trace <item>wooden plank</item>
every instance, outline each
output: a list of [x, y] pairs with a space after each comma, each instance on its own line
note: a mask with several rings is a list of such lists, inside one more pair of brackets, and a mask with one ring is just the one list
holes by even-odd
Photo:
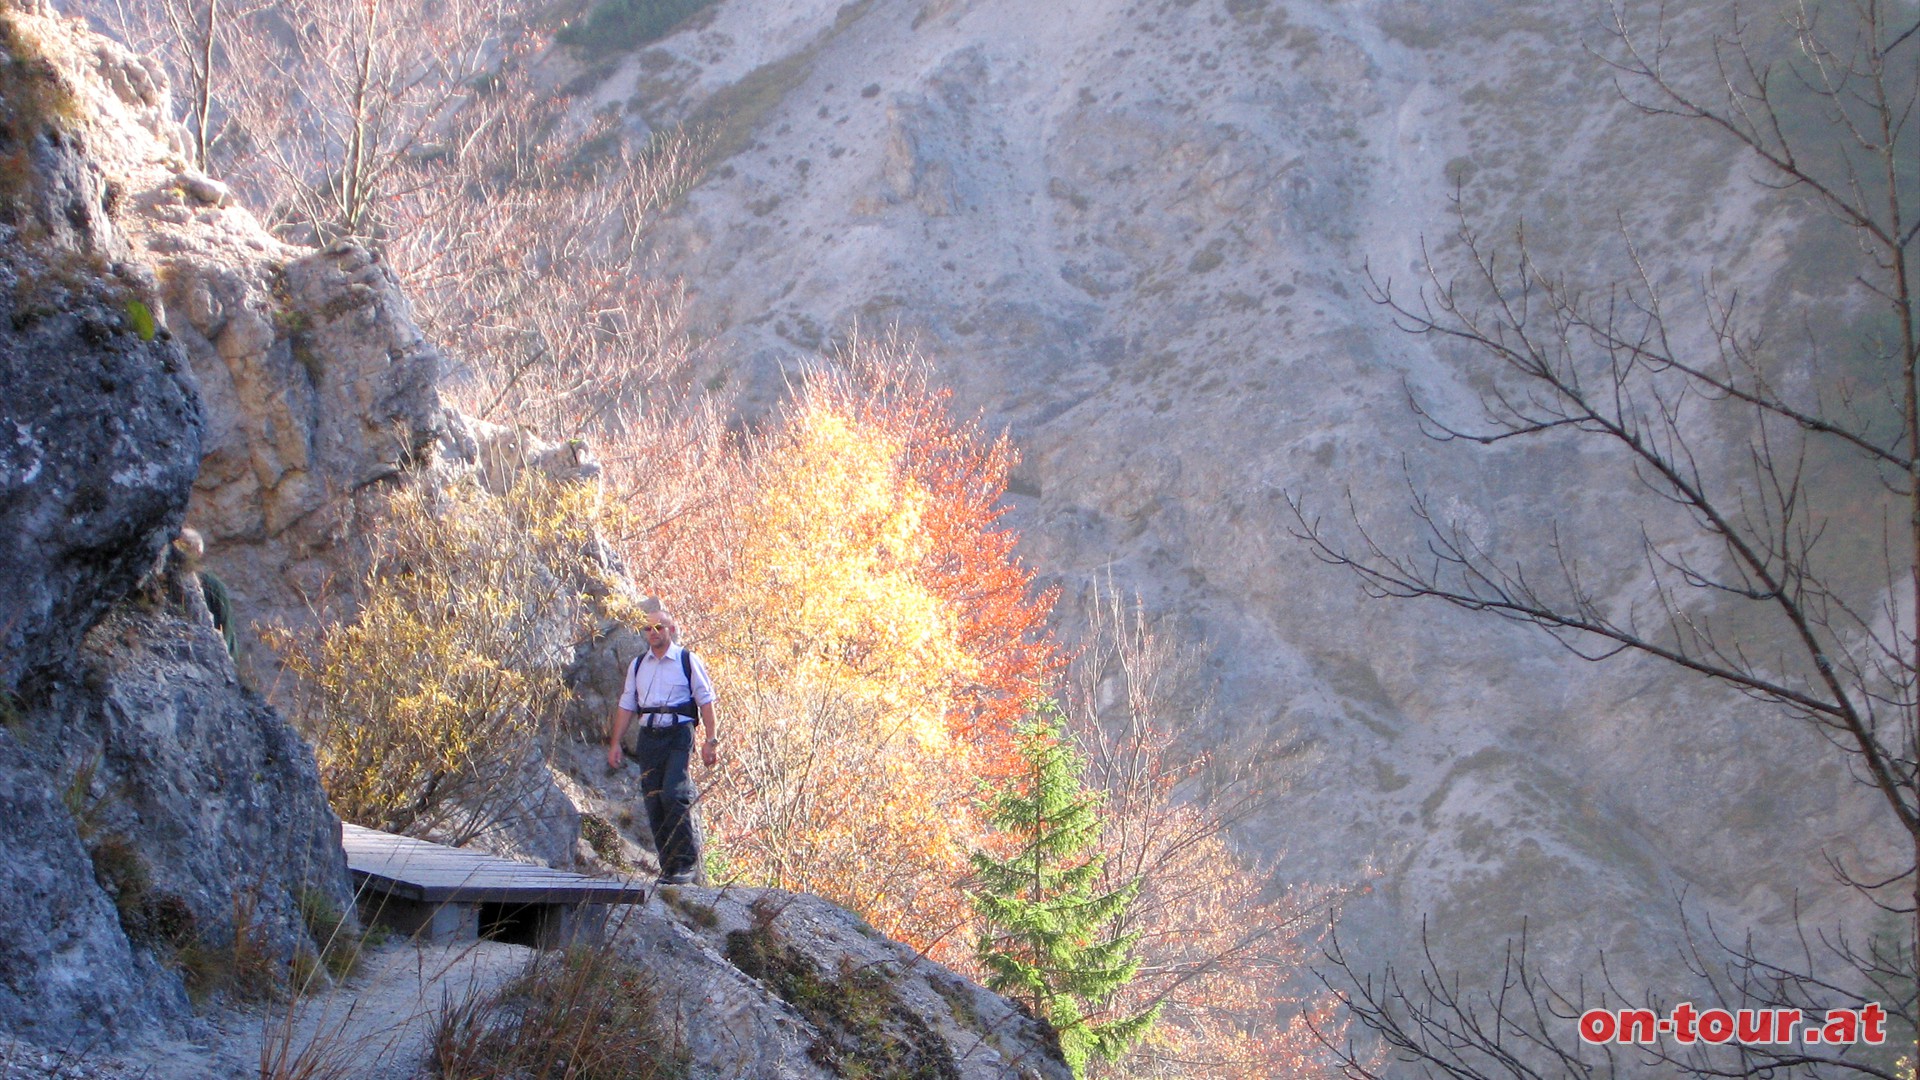
[[372, 830], [343, 823], [343, 842], [350, 870], [361, 883], [400, 898], [432, 903], [611, 904], [643, 902], [646, 888], [640, 883], [594, 878]]

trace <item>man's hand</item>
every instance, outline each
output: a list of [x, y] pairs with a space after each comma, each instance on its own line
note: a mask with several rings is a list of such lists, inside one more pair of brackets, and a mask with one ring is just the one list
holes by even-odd
[[618, 770], [624, 764], [621, 746], [625, 731], [634, 718], [634, 714], [622, 707], [617, 707], [609, 720], [608, 728], [609, 734], [609, 744], [607, 758], [610, 770]]
[[711, 768], [716, 766], [718, 757], [717, 740], [713, 735], [709, 734], [704, 738], [701, 750], [701, 760], [706, 767]]

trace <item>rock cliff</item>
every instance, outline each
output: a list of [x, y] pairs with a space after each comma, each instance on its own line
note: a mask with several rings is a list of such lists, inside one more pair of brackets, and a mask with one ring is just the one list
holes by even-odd
[[[1618, 464], [1570, 444], [1484, 449], [1422, 440], [1406, 394], [1472, 422], [1479, 389], [1462, 356], [1400, 334], [1366, 296], [1368, 270], [1407, 289], [1420, 277], [1423, 241], [1444, 267], [1456, 256], [1449, 199], [1458, 184], [1484, 236], [1504, 239], [1523, 220], [1539, 255], [1584, 281], [1631, 276], [1621, 224], [1678, 302], [1710, 275], [1756, 311], [1803, 312], [1822, 323], [1851, 302], [1829, 264], [1790, 253], [1833, 250], [1829, 226], [1789, 196], [1755, 187], [1733, 150], [1685, 124], [1641, 115], [1621, 101], [1595, 53], [1609, 46], [1592, 5], [1451, 0], [1071, 0], [1038, 8], [1009, 0], [725, 0], [656, 44], [602, 66], [593, 102], [662, 128], [687, 121], [714, 133], [717, 159], [656, 246], [721, 340], [710, 376], [755, 409], [850, 325], [898, 324], [918, 336], [963, 404], [1008, 427], [1027, 457], [1012, 486], [1025, 557], [1066, 587], [1068, 624], [1099, 580], [1139, 594], [1164, 630], [1207, 648], [1218, 707], [1190, 720], [1196, 737], [1268, 767], [1274, 808], [1241, 836], [1291, 878], [1366, 885], [1347, 910], [1345, 939], [1366, 966], [1410, 958], [1424, 917], [1446, 960], [1483, 970], [1528, 917], [1536, 950], [1563, 968], [1590, 969], [1598, 952], [1663, 984], [1679, 978], [1677, 893], [1722, 924], [1785, 930], [1798, 892], [1812, 926], [1831, 914], [1822, 853], [1898, 866], [1879, 808], [1817, 737], [1787, 719], [1653, 663], [1582, 664], [1528, 629], [1432, 606], [1364, 602], [1354, 581], [1290, 538], [1289, 491], [1337, 518], [1350, 491], [1388, 549], [1419, 550], [1405, 498], [1408, 470], [1475, 538], [1518, 552], [1546, 550], [1550, 514], [1599, 566], [1637, 564], [1639, 536], [1619, 515], [1643, 516], [1660, 537], [1663, 511]], [[1722, 5], [1690, 5], [1665, 27], [1684, 45], [1726, 28]]]
[[[318, 950], [311, 912], [353, 905], [339, 835], [308, 744], [254, 689], [275, 671], [251, 624], [341, 612], [358, 521], [386, 485], [430, 479], [433, 470], [474, 470], [491, 490], [525, 467], [582, 480], [596, 469], [577, 447], [469, 420], [440, 408], [437, 351], [419, 335], [390, 271], [351, 244], [316, 252], [280, 245], [219, 183], [186, 167], [158, 69], [40, 4], [0, 3], [0, 524], [7, 589], [0, 614], [0, 853], [0, 1067], [12, 1067], [14, 1038], [85, 1056], [122, 1048], [128, 1074], [197, 1080], [257, 1069], [261, 1023], [252, 1014], [197, 1015], [190, 993], [263, 964], [269, 980]], [[854, 916], [810, 897], [685, 889], [628, 914], [613, 941], [646, 970], [692, 1077], [827, 1077], [909, 1060], [917, 1076], [1059, 1078], [1068, 1074], [1047, 1031], [1017, 1008], [874, 934]], [[580, 820], [563, 784], [585, 801], [595, 794], [539, 761], [527, 761], [547, 793], [527, 822], [483, 839], [496, 848], [561, 864], [574, 859]], [[558, 630], [549, 645], [586, 688], [572, 723], [595, 730], [633, 638], [615, 631], [577, 646]], [[242, 633], [238, 668], [213, 625], [199, 577], [168, 552], [184, 521], [207, 535], [207, 562], [231, 591]], [[381, 1039], [364, 1075], [413, 1075], [417, 1060], [393, 1061], [396, 1022], [421, 1038], [444, 1002], [434, 999], [399, 1017], [375, 1006]], [[147, 1056], [147, 1043], [184, 1032], [196, 1042]], [[338, 997], [321, 997], [313, 1009], [356, 1013]]]
[[9, 539], [0, 561], [9, 585], [0, 612], [6, 645], [0, 665], [0, 829], [9, 866], [0, 883], [0, 1028], [46, 1042], [137, 1041], [180, 1026], [190, 1017], [181, 956], [232, 956], [239, 948], [282, 959], [312, 946], [298, 912], [302, 892], [343, 908], [350, 903], [335, 821], [319, 789], [311, 751], [274, 711], [238, 682], [193, 576], [161, 572], [160, 558], [179, 529], [200, 464], [206, 411], [187, 354], [162, 323], [159, 277], [141, 257], [128, 220], [154, 193], [155, 171], [127, 167], [150, 148], [132, 147], [109, 109], [157, 124], [165, 101], [149, 69], [123, 52], [46, 15], [0, 8], [0, 108], [6, 184], [0, 234], [0, 525]]

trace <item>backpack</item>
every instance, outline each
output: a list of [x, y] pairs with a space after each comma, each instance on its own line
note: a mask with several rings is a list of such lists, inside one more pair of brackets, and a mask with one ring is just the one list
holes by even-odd
[[[642, 711], [636, 711], [636, 717], [660, 713], [671, 713], [697, 721], [699, 716], [697, 704], [692, 697], [692, 653], [683, 647], [680, 663], [684, 678], [689, 688], [689, 697], [686, 701], [672, 705], [658, 706]], [[637, 683], [638, 667], [645, 655], [644, 651], [631, 662], [627, 680]]]

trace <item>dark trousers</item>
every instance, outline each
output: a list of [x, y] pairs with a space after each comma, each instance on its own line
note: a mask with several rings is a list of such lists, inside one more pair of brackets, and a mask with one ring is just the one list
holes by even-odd
[[696, 873], [700, 865], [700, 836], [691, 810], [698, 794], [689, 769], [695, 725], [690, 723], [664, 729], [640, 728], [634, 758], [641, 770], [642, 794], [662, 876]]

